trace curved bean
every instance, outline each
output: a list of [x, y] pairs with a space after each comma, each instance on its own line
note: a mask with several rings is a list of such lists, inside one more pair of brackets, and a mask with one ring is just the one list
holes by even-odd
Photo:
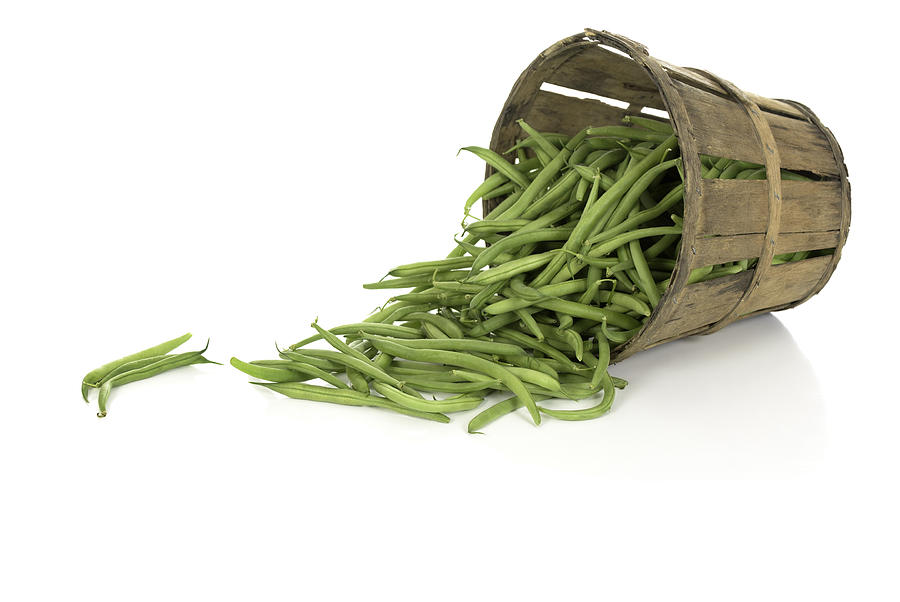
[[370, 338], [379, 349], [396, 357], [452, 365], [478, 371], [499, 380], [513, 392], [522, 397], [535, 423], [540, 424], [540, 417], [533, 400], [520, 379], [504, 367], [490, 361], [474, 356], [453, 351], [414, 349], [392, 342]]

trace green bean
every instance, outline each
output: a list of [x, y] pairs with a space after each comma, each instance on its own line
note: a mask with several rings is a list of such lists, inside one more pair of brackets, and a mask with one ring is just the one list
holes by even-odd
[[476, 272], [494, 261], [500, 254], [514, 250], [526, 244], [545, 241], [566, 241], [571, 234], [572, 228], [559, 227], [555, 228], [548, 228], [512, 233], [490, 247], [476, 258], [472, 264], [471, 269]]
[[575, 356], [578, 361], [582, 360], [584, 349], [584, 342], [579, 334], [570, 329], [566, 328], [561, 330], [564, 337], [571, 347]]
[[[504, 173], [496, 173], [489, 177], [480, 185], [475, 190], [466, 201], [464, 211], [465, 215], [468, 215], [471, 208], [480, 198], [487, 198], [488, 194], [500, 188], [503, 183], [507, 182], [509, 179]], [[535, 159], [528, 159], [513, 166], [520, 172], [524, 173], [538, 166], [539, 162]], [[510, 185], [515, 186], [517, 182], [510, 182]]]
[[347, 368], [346, 374], [353, 390], [364, 393], [369, 393], [370, 390], [368, 381], [364, 375], [358, 371], [352, 368]]
[[303, 373], [315, 378], [318, 378], [338, 388], [349, 388], [349, 386], [333, 374], [345, 370], [345, 366], [320, 358], [315, 357], [299, 352], [281, 351], [283, 357], [289, 358], [293, 364], [290, 369]]
[[587, 129], [587, 135], [594, 137], [611, 137], [619, 139], [625, 139], [654, 142], [661, 143], [666, 141], [672, 134], [650, 131], [624, 126], [604, 126], [591, 128]]
[[597, 230], [614, 227], [626, 219], [633, 208], [637, 206], [641, 194], [646, 191], [655, 179], [674, 167], [680, 164], [681, 159], [677, 158], [660, 163], [650, 168], [639, 177], [635, 181], [606, 220], [601, 220], [588, 237], [595, 235]]
[[[500, 328], [515, 322], [520, 318], [514, 313], [508, 313], [491, 317], [470, 328], [467, 334], [470, 337], [476, 337], [483, 336]], [[525, 310], [531, 313], [538, 311], [537, 309], [529, 308]]]
[[606, 321], [601, 322], [601, 330], [603, 335], [609, 342], [619, 344], [625, 343], [636, 335], [641, 330], [642, 326], [639, 326], [629, 330], [623, 330], [611, 331], [608, 329]]
[[[572, 171], [568, 172], [555, 183], [550, 188], [546, 193], [541, 196], [521, 214], [523, 218], [531, 219], [535, 219], [543, 215], [554, 206], [559, 201], [565, 199], [567, 194], [571, 192], [573, 188], [581, 185], [578, 169], [583, 166], [575, 166], [576, 171]], [[575, 193], [575, 198], [580, 201], [582, 197], [576, 188]], [[615, 154], [607, 159], [610, 160], [615, 159]], [[618, 151], [609, 151], [615, 153]]]
[[430, 275], [437, 271], [444, 271], [459, 268], [465, 268], [471, 266], [475, 258], [471, 257], [460, 257], [456, 258], [452, 258], [401, 265], [394, 268], [388, 272], [390, 276], [401, 277], [423, 275]]
[[431, 413], [437, 413], [465, 411], [478, 407], [483, 401], [483, 396], [478, 396], [471, 394], [459, 398], [447, 400], [434, 400], [430, 401], [412, 396], [386, 384], [376, 382], [372, 385], [378, 393], [397, 404], [408, 409]]
[[[480, 429], [495, 421], [501, 417], [510, 413], [524, 406], [524, 402], [519, 397], [514, 395], [491, 406], [478, 414], [469, 421], [467, 428], [468, 433], [473, 434], [482, 434]], [[552, 398], [552, 396], [533, 395], [534, 401], [541, 401]]]
[[[320, 327], [316, 320], [309, 325], [316, 330], [326, 341], [330, 345], [336, 350], [351, 357], [355, 358], [366, 364], [371, 363], [369, 358], [362, 353], [341, 340], [334, 334]], [[351, 365], [351, 368], [356, 367]]]
[[506, 281], [518, 274], [531, 271], [548, 263], [552, 258], [559, 253], [556, 251], [551, 251], [533, 255], [510, 261], [493, 268], [480, 272], [474, 277], [467, 280], [468, 282], [485, 284], [489, 284]]
[[637, 321], [625, 315], [599, 307], [586, 305], [571, 301], [560, 299], [545, 299], [534, 304], [541, 308], [567, 313], [576, 317], [585, 318], [600, 321], [607, 320], [611, 324], [624, 328], [635, 328], [641, 324]]
[[547, 296], [524, 284], [524, 278], [521, 276], [516, 276], [509, 281], [509, 288], [512, 294], [512, 295], [531, 300], [536, 300]]
[[524, 219], [487, 220], [479, 221], [466, 225], [465, 230], [470, 233], [479, 236], [496, 233], [511, 232], [528, 225], [531, 220]]
[[415, 312], [406, 316], [408, 320], [431, 324], [437, 328], [446, 335], [446, 338], [451, 338], [462, 339], [464, 336], [462, 329], [455, 321], [440, 315], [423, 312]]
[[649, 237], [673, 234], [674, 235], [680, 235], [682, 230], [681, 226], [665, 226], [663, 227], [654, 227], [635, 230], [623, 233], [612, 238], [602, 243], [597, 244], [590, 248], [587, 256], [594, 257], [601, 257], [607, 255], [630, 241]]
[[593, 372], [590, 381], [590, 386], [593, 388], [599, 386], [603, 378], [607, 373], [611, 355], [611, 352], [608, 340], [601, 330], [603, 329], [594, 330], [595, 341], [598, 347], [598, 353], [595, 366], [593, 366]]
[[562, 391], [558, 380], [541, 371], [531, 369], [518, 366], [504, 366], [504, 368], [516, 376], [524, 383], [529, 383], [545, 389], [559, 393]]
[[265, 387], [291, 398], [332, 403], [343, 405], [378, 407], [391, 410], [398, 413], [443, 423], [447, 423], [451, 420], [446, 415], [439, 413], [424, 412], [403, 407], [387, 399], [347, 389], [335, 389], [299, 383], [254, 383], [253, 384]]
[[539, 340], [543, 340], [544, 336], [535, 319], [531, 314], [523, 309], [515, 309], [513, 312], [525, 328], [535, 336]]
[[611, 408], [615, 395], [615, 387], [608, 373], [604, 373], [601, 380], [603, 387], [603, 396], [601, 402], [590, 408], [574, 410], [560, 410], [547, 408], [543, 406], [538, 406], [541, 412], [557, 419], [572, 421], [595, 419], [607, 413]]
[[[567, 135], [558, 133], [542, 132], [542, 136], [546, 139], [554, 141], [558, 144], [565, 145], [571, 138]], [[517, 142], [513, 147], [504, 152], [504, 154], [508, 154], [520, 148], [530, 148], [536, 145], [536, 141], [530, 138], [526, 138]]]
[[483, 290], [484, 286], [455, 281], [434, 281], [433, 284], [435, 289], [443, 290], [460, 294], [470, 294], [475, 295]]
[[[304, 355], [330, 360], [333, 363], [340, 364], [346, 367], [353, 368], [375, 380], [400, 388], [404, 386], [402, 382], [386, 373], [383, 369], [379, 368], [367, 359], [365, 360], [338, 351], [334, 351], [313, 349], [308, 349], [303, 352]], [[373, 335], [364, 337], [371, 340], [371, 337], [378, 335]]]
[[521, 346], [539, 351], [563, 364], [575, 365], [565, 355], [558, 350], [554, 348], [548, 343], [531, 336], [508, 327], [504, 327], [497, 329], [497, 339], [503, 340], [505, 339]]
[[393, 296], [389, 301], [404, 301], [421, 304], [434, 304], [440, 307], [448, 302], [448, 299], [453, 296], [444, 291], [429, 289], [421, 292], [401, 294]]
[[747, 168], [740, 162], [734, 162], [724, 169], [719, 176], [719, 179], [734, 179], [736, 175]]
[[526, 123], [523, 119], [518, 119], [517, 124], [534, 140], [535, 144], [551, 157], [554, 157], [561, 151], [539, 132]]
[[572, 152], [584, 138], [587, 130], [582, 130], [567, 142], [564, 146], [530, 183], [521, 196], [503, 215], [504, 219], [518, 218], [533, 203], [540, 193], [544, 191], [564, 166]]
[[660, 300], [660, 296], [656, 288], [655, 281], [641, 247], [640, 240], [633, 240], [628, 243], [629, 254], [636, 274], [635, 284], [647, 295], [651, 307], [655, 309]]
[[468, 275], [467, 271], [443, 271], [430, 276], [420, 275], [395, 278], [384, 280], [377, 282], [364, 284], [362, 288], [373, 290], [399, 288], [408, 288], [425, 285], [430, 285], [433, 280], [465, 280]]
[[[484, 194], [481, 198], [484, 201], [491, 200], [500, 197], [507, 196], [516, 191], [521, 192], [523, 189], [517, 186], [515, 183], [509, 182], [490, 191]], [[470, 214], [466, 214], [467, 217], [475, 217]], [[500, 175], [499, 173], [494, 175]]]
[[156, 362], [149, 364], [121, 373], [104, 381], [100, 388], [98, 399], [98, 411], [97, 416], [101, 418], [107, 416], [107, 401], [112, 388], [140, 380], [147, 379], [167, 371], [194, 364], [209, 363], [218, 364], [207, 359], [202, 355], [208, 348], [209, 340], [202, 350], [166, 356]]
[[441, 369], [434, 371], [392, 364], [385, 365], [384, 370], [406, 383], [409, 378], [426, 378], [429, 380], [438, 381], [455, 382], [459, 379], [450, 374], [450, 368], [440, 365], [434, 366]]
[[276, 382], [298, 382], [303, 380], [301, 374], [297, 371], [282, 367], [278, 367], [258, 365], [244, 362], [233, 356], [230, 361], [232, 366], [254, 378]]
[[537, 411], [535, 403], [519, 378], [502, 366], [493, 362], [471, 355], [450, 351], [423, 349], [414, 349], [392, 342], [381, 340], [366, 335], [379, 349], [397, 357], [453, 365], [481, 372], [499, 380], [513, 392], [522, 396], [536, 425], [540, 423], [540, 416]]
[[145, 359], [166, 354], [178, 347], [191, 338], [192, 334], [188, 333], [181, 336], [107, 363], [91, 371], [84, 376], [82, 381], [81, 390], [84, 401], [88, 402], [87, 395], [88, 389], [98, 387], [103, 379], [108, 373], [122, 365], [137, 360]]
[[[573, 252], [580, 252], [584, 242], [593, 232], [596, 225], [603, 217], [606, 208], [616, 202], [629, 190], [631, 186], [642, 174], [655, 165], [671, 150], [677, 146], [676, 136], [671, 136], [646, 157], [637, 164], [634, 169], [630, 170], [599, 198], [589, 212], [583, 213], [572, 234], [563, 249]], [[547, 263], [542, 272], [532, 281], [532, 286], [547, 284], [552, 281], [567, 262], [565, 254], [561, 254]]]
[[108, 380], [123, 373], [150, 365], [170, 356], [164, 354], [131, 361], [120, 365], [109, 372], [98, 382], [98, 387]]
[[381, 340], [391, 341], [415, 349], [435, 349], [451, 351], [476, 352], [500, 356], [507, 356], [524, 354], [525, 350], [519, 346], [515, 345], [465, 338], [431, 339], [391, 339], [387, 337], [381, 337]]
[[249, 362], [252, 365], [264, 366], [269, 367], [289, 368], [292, 364], [297, 363], [291, 360], [281, 359], [269, 359], [267, 360], [253, 360]]
[[680, 241], [682, 235], [678, 234], [669, 234], [663, 236], [655, 243], [645, 250], [644, 256], [648, 259], [655, 258], [672, 246], [676, 242]]
[[539, 296], [529, 295], [528, 297], [520, 296], [515, 296], [515, 292], [511, 287], [503, 291], [507, 298], [488, 305], [484, 308], [484, 313], [495, 315], [517, 310], [536, 304], [540, 301], [581, 292], [586, 289], [586, 282], [583, 278], [545, 286], [538, 289], [527, 288], [536, 292]]
[[515, 366], [526, 368], [544, 373], [556, 380], [559, 380], [559, 373], [544, 360], [536, 358], [527, 354], [515, 355], [507, 356], [503, 358], [505, 362]]
[[813, 181], [813, 179], [807, 176], [800, 174], [785, 169], [781, 169], [781, 180], [804, 181]]
[[660, 121], [654, 119], [632, 115], [627, 115], [622, 119], [626, 123], [630, 123], [640, 127], [662, 133], [666, 135], [670, 135], [674, 133], [672, 126], [668, 122]]
[[740, 180], [757, 180], [766, 179], [766, 172], [765, 168], [761, 168], [757, 169], [752, 168], [750, 169], [744, 170], [739, 173], [735, 176], [735, 179]]
[[501, 156], [489, 149], [475, 146], [469, 146], [461, 149], [472, 153], [503, 175], [509, 180], [526, 189], [531, 182], [523, 173]]
[[[459, 380], [457, 376], [454, 381], [429, 378], [425, 376], [408, 376], [405, 381], [408, 385], [412, 386], [421, 391], [464, 394], [465, 393], [482, 393], [488, 387], [483, 383], [479, 383]], [[499, 381], [492, 381], [498, 385]]]

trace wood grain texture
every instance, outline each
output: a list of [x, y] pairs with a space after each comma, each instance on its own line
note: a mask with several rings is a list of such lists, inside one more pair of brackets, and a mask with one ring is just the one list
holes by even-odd
[[[695, 239], [690, 246], [692, 258], [691, 264], [692, 269], [745, 259], [758, 258], [765, 241], [765, 233], [756, 233], [719, 236]], [[779, 254], [809, 250], [830, 249], [835, 247], [839, 240], [839, 230], [820, 232], [800, 232], [780, 234], [776, 239], [774, 254]]]
[[752, 272], [748, 271], [685, 286], [678, 302], [678, 311], [667, 321], [654, 330], [649, 338], [650, 342], [661, 342], [719, 321], [734, 307], [744, 293], [752, 277]]
[[[760, 233], [765, 231], [768, 209], [765, 203], [768, 184], [765, 180], [729, 180], [709, 179], [702, 182], [702, 203], [697, 230], [698, 236]], [[841, 186], [839, 181], [782, 181], [782, 212], [779, 233], [794, 232], [839, 230], [841, 225]]]
[[806, 301], [819, 292], [823, 288], [830, 278], [840, 260], [843, 247], [849, 234], [850, 221], [851, 217], [850, 186], [847, 169], [841, 148], [831, 131], [822, 123], [809, 107], [795, 101], [783, 101], [792, 105], [804, 114], [809, 121], [819, 129], [828, 141], [832, 155], [839, 170], [839, 179], [841, 191], [841, 221], [839, 231], [839, 240], [835, 247], [830, 264], [818, 283], [803, 297], [785, 307], [785, 309], [798, 305]]
[[565, 87], [615, 99], [637, 105], [661, 109], [665, 108], [657, 86], [644, 69], [635, 61], [595, 45], [581, 50], [578, 55], [563, 65], [548, 77], [547, 82]]
[[800, 261], [771, 266], [768, 271], [766, 280], [761, 281], [757, 290], [744, 312], [745, 315], [758, 310], [773, 307], [805, 297], [819, 281], [831, 262], [832, 256], [821, 256]]
[[525, 119], [528, 124], [540, 131], [556, 132], [573, 135], [588, 125], [606, 125], [612, 123], [620, 123], [626, 114], [626, 110], [592, 99], [581, 99], [546, 91], [540, 91], [536, 96]]
[[715, 332], [739, 318], [753, 302], [761, 282], [765, 280], [775, 254], [780, 230], [783, 199], [781, 175], [781, 154], [769, 122], [757, 104], [731, 82], [708, 72], [696, 70], [708, 78], [717, 82], [745, 112], [751, 123], [759, 146], [763, 151], [767, 185], [765, 189], [767, 204], [766, 223], [758, 262], [745, 292], [731, 310], [721, 319], [710, 326], [708, 332]]
[[[751, 121], [738, 103], [698, 89], [676, 80], [675, 85], [682, 96], [692, 118], [700, 152], [714, 156], [743, 160], [763, 164], [765, 160], [765, 154], [756, 137]], [[839, 171], [827, 140], [815, 126], [807, 122], [768, 113], [763, 113], [771, 128], [781, 159], [782, 167], [793, 170], [809, 171], [829, 175], [837, 175]]]

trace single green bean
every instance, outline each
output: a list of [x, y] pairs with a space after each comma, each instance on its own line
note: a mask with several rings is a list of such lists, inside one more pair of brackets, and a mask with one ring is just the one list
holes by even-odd
[[611, 408], [615, 395], [615, 388], [611, 378], [608, 374], [604, 374], [601, 380], [603, 387], [603, 396], [601, 402], [590, 408], [574, 410], [560, 410], [547, 408], [543, 406], [539, 406], [541, 412], [558, 419], [572, 421], [595, 419], [607, 413]]
[[270, 383], [254, 382], [253, 384], [265, 387], [291, 398], [332, 403], [343, 405], [378, 407], [391, 410], [398, 413], [443, 423], [447, 423], [451, 420], [445, 414], [418, 411], [403, 407], [387, 399], [349, 389], [336, 389], [300, 383]]

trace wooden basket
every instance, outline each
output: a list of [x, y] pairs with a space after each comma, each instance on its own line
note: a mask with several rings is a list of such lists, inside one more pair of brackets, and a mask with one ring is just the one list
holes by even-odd
[[[850, 189], [840, 147], [832, 135], [808, 107], [793, 101], [764, 98], [740, 90], [730, 82], [704, 71], [673, 66], [650, 56], [644, 46], [619, 35], [589, 29], [556, 43], [538, 56], [516, 81], [494, 128], [490, 147], [500, 153], [512, 146], [521, 131], [515, 120], [522, 118], [539, 130], [573, 134], [588, 125], [619, 124], [626, 114], [638, 114], [645, 108], [666, 111], [678, 137], [685, 175], [684, 224], [680, 250], [669, 288], [639, 334], [613, 352], [618, 361], [638, 351], [682, 337], [713, 332], [738, 319], [797, 306], [821, 290], [835, 269], [848, 233], [850, 217]], [[765, 164], [768, 180], [701, 179], [700, 153]], [[754, 270], [687, 285], [691, 269], [750, 258], [759, 258]], [[774, 254], [834, 248], [833, 254], [772, 266]], [[613, 100], [613, 104], [590, 98], [579, 98], [542, 89], [544, 83]], [[781, 181], [781, 168], [818, 175], [818, 181]], [[493, 208], [497, 202], [485, 202], [485, 212]], [[627, 109], [614, 106], [616, 100], [627, 103]]]

